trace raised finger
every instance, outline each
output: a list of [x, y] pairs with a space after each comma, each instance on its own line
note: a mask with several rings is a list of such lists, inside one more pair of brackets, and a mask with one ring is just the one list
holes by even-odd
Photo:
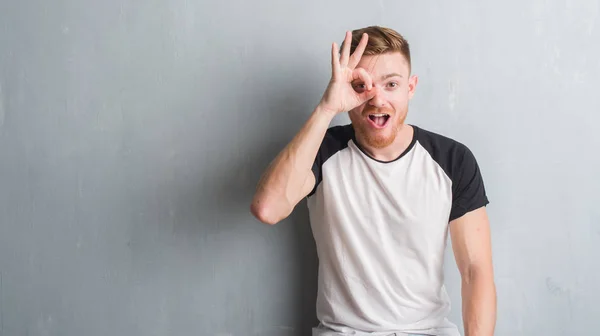
[[345, 39], [343, 43], [343, 49], [341, 54], [340, 63], [341, 67], [346, 67], [348, 64], [350, 54], [350, 50], [352, 35], [350, 31], [347, 31], [346, 34]]
[[368, 91], [365, 91], [359, 94], [360, 100], [363, 102], [373, 99], [377, 93], [379, 89], [375, 87]]
[[334, 77], [338, 74], [340, 69], [339, 54], [339, 49], [337, 45], [338, 44], [334, 42], [332, 45], [331, 56], [332, 76]]
[[360, 41], [357, 47], [354, 52], [350, 57], [348, 65], [349, 68], [354, 69], [360, 61], [361, 58], [364, 52], [367, 45], [368, 39], [368, 34], [364, 33], [362, 36]]

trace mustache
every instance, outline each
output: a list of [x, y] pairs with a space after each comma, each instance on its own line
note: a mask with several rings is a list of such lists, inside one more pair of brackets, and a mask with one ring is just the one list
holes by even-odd
[[362, 111], [362, 115], [364, 116], [368, 116], [370, 114], [387, 114], [391, 116], [394, 114], [394, 110], [390, 108], [385, 107], [383, 108], [366, 108]]

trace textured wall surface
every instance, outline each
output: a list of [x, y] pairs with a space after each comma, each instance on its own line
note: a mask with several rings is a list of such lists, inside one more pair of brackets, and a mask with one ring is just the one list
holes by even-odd
[[[307, 335], [314, 322], [317, 260], [304, 203], [289, 219], [274, 227], [262, 226], [249, 215], [248, 207], [255, 183], [271, 158], [288, 142], [316, 105], [329, 77], [329, 43], [342, 40], [345, 30], [376, 24], [393, 27], [411, 41], [414, 71], [421, 78], [407, 121], [467, 143], [479, 161], [489, 195], [499, 302], [497, 335], [589, 335], [600, 329], [600, 270], [597, 258], [600, 253], [600, 125], [600, 2], [596, 0], [416, 2], [386, 1], [175, 1], [0, 0], [0, 335], [119, 335], [286, 336]], [[453, 300], [452, 320], [460, 324], [460, 280], [451, 253], [446, 257], [447, 286]], [[349, 121], [343, 115], [335, 123]]]

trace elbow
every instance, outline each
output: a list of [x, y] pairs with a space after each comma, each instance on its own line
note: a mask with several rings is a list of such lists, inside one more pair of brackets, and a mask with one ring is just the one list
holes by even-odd
[[493, 276], [493, 272], [490, 267], [479, 267], [475, 265], [468, 265], [465, 269], [461, 271], [462, 279], [462, 283], [467, 286], [472, 285], [475, 283], [490, 283], [493, 285], [494, 281]]
[[282, 218], [277, 215], [275, 211], [273, 211], [274, 207], [264, 202], [255, 199], [251, 204], [250, 209], [251, 214], [258, 220], [264, 224], [273, 225], [277, 224]]

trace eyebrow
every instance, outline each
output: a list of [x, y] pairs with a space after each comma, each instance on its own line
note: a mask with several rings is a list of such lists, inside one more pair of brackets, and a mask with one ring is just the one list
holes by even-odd
[[[383, 81], [389, 78], [394, 77], [404, 77], [401, 74], [397, 73], [392, 73], [385, 75], [381, 76], [381, 80]], [[363, 81], [359, 79], [355, 79], [357, 80], [353, 80], [352, 83], [361, 82]]]
[[391, 73], [386, 75], [385, 75], [381, 77], [381, 80], [383, 80], [387, 79], [391, 77], [395, 77], [396, 76], [401, 77], [403, 76], [397, 73]]

